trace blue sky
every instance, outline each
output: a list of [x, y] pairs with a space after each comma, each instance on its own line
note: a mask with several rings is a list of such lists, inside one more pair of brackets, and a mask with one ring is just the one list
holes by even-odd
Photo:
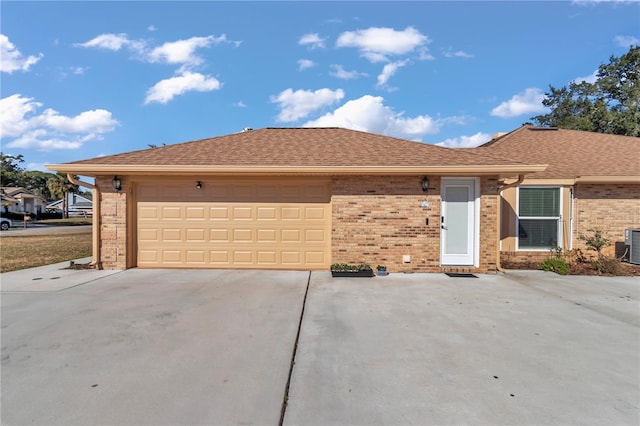
[[57, 2], [1, 1], [0, 34], [0, 141], [4, 154], [23, 154], [28, 169], [43, 169], [43, 163], [59, 163], [147, 148], [149, 144], [170, 144], [238, 132], [245, 128], [320, 126], [339, 126], [452, 147], [473, 146], [488, 140], [493, 133], [515, 129], [544, 110], [540, 102], [549, 85], [562, 86], [576, 79], [593, 79], [598, 65], [624, 53], [640, 40], [640, 3], [623, 1], [535, 2], [154, 2]]

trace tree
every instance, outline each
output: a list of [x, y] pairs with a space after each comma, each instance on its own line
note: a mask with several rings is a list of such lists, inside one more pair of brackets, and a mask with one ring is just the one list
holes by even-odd
[[10, 155], [6, 155], [0, 152], [1, 161], [0, 174], [0, 178], [1, 186], [22, 186], [22, 179], [24, 171], [23, 167], [21, 165], [24, 161], [23, 156], [21, 155], [14, 156]]
[[556, 88], [551, 85], [542, 104], [552, 109], [548, 114], [541, 115], [531, 118], [539, 125], [622, 135], [640, 136], [640, 46], [632, 46], [627, 53], [619, 57], [611, 56], [609, 63], [600, 65], [596, 73], [597, 79], [593, 84], [585, 81], [579, 82], [572, 82], [567, 86]]
[[52, 196], [57, 198], [61, 197], [63, 201], [63, 218], [68, 218], [68, 193], [77, 193], [79, 189], [77, 185], [75, 185], [68, 180], [66, 174], [62, 173], [57, 173], [51, 177], [48, 181], [47, 185], [50, 192]]

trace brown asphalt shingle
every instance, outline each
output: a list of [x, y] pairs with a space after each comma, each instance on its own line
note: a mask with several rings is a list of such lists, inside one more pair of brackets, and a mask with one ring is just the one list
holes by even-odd
[[[341, 128], [265, 128], [233, 134], [172, 145], [73, 162], [66, 164], [109, 165], [187, 165], [210, 166], [414, 166], [498, 165], [518, 164], [518, 161], [507, 160], [493, 156], [490, 152], [477, 150], [455, 150], [423, 143]], [[525, 164], [535, 164], [526, 160]]]
[[549, 164], [545, 171], [527, 175], [527, 178], [540, 179], [573, 179], [580, 176], [636, 176], [640, 177], [640, 138], [564, 129], [543, 128], [526, 125], [479, 147], [473, 150], [480, 152], [531, 164]]

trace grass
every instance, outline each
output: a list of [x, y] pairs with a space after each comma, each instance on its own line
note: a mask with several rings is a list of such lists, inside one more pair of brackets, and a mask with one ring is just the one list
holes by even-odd
[[[73, 218], [63, 219], [48, 219], [35, 221], [35, 223], [40, 224], [45, 224], [49, 226], [73, 226], [88, 225], [92, 225], [92, 218], [74, 217]], [[15, 222], [13, 226], [20, 227], [21, 223], [17, 224]]]
[[31, 235], [17, 235], [3, 234], [0, 240], [0, 272], [7, 272], [56, 263], [91, 256], [92, 252], [92, 229], [78, 229], [70, 228], [63, 233], [59, 232], [53, 233], [43, 233]]

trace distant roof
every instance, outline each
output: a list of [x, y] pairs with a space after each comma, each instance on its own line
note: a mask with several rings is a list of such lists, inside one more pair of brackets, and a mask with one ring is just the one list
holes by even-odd
[[249, 174], [252, 170], [283, 170], [324, 169], [335, 172], [345, 168], [398, 168], [459, 167], [464, 169], [481, 168], [488, 170], [494, 167], [512, 170], [524, 170], [531, 171], [533, 163], [528, 160], [521, 162], [503, 159], [486, 152], [467, 150], [457, 150], [365, 132], [340, 128], [265, 128], [222, 136], [120, 154], [49, 166], [53, 170], [78, 173], [90, 172], [94, 175], [111, 170], [116, 171], [143, 171], [162, 166], [162, 170], [169, 172], [200, 170], [214, 172], [230, 169], [243, 170]]
[[532, 179], [571, 179], [591, 177], [629, 177], [632, 182], [636, 179], [640, 184], [640, 138], [583, 131], [525, 125], [519, 129], [498, 137], [473, 150], [481, 153], [485, 153], [524, 162], [549, 164], [546, 170], [526, 176]]

